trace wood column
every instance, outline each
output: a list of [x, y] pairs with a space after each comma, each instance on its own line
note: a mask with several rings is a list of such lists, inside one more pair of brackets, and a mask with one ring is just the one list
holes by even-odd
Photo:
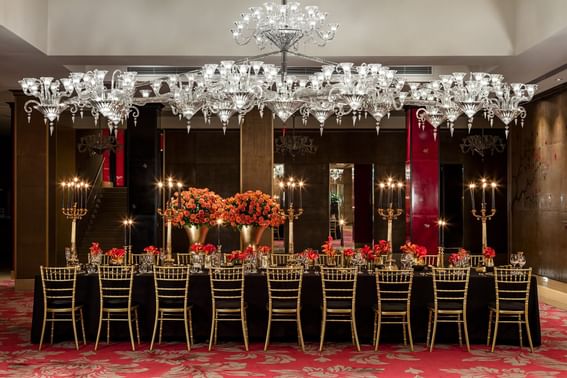
[[[273, 122], [272, 113], [265, 109], [263, 118], [256, 109], [247, 114], [241, 127], [240, 138], [240, 188], [241, 192], [252, 190], [259, 190], [270, 195], [274, 193], [272, 191], [273, 171], [273, 147], [274, 143], [273, 130]], [[272, 239], [271, 230], [267, 230], [264, 234], [261, 244], [271, 244]]]
[[49, 237], [50, 226], [49, 219], [49, 198], [50, 194], [49, 177], [49, 127], [44, 124], [43, 117], [39, 113], [34, 111], [31, 118], [31, 125], [27, 121], [27, 115], [24, 110], [24, 105], [30, 98], [19, 92], [14, 92], [15, 104], [13, 115], [13, 162], [14, 176], [13, 187], [14, 205], [13, 220], [14, 264], [16, 283], [16, 288], [27, 286], [23, 280], [32, 280], [39, 271], [39, 265], [48, 265]]
[[406, 186], [406, 226], [407, 231], [406, 238], [427, 248], [429, 254], [437, 254], [438, 238], [437, 222], [439, 215], [439, 148], [438, 141], [433, 138], [433, 127], [427, 122], [423, 130], [419, 128], [415, 108], [409, 108], [406, 113], [407, 137]]

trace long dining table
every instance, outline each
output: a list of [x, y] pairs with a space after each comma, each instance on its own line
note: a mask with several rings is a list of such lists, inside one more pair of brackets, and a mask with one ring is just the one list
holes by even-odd
[[[486, 342], [488, 323], [488, 305], [495, 300], [494, 277], [490, 274], [480, 274], [473, 271], [470, 277], [467, 305], [468, 329], [471, 344], [481, 344]], [[266, 332], [268, 315], [267, 311], [268, 291], [265, 273], [252, 273], [245, 276], [245, 301], [247, 305], [247, 313], [250, 341], [263, 341]], [[211, 302], [210, 281], [208, 273], [191, 273], [188, 299], [192, 307], [193, 328], [195, 343], [208, 341], [211, 323]], [[301, 317], [305, 341], [318, 341], [321, 329], [322, 286], [320, 274], [316, 272], [304, 273], [302, 289]], [[366, 273], [359, 273], [357, 281], [356, 304], [356, 324], [361, 343], [372, 343], [374, 323], [374, 310], [377, 300], [375, 275]], [[427, 305], [433, 302], [433, 285], [431, 273], [415, 272], [411, 296], [411, 327], [415, 343], [425, 343], [428, 315]], [[155, 316], [155, 295], [153, 274], [145, 273], [134, 276], [132, 299], [139, 309], [141, 339], [151, 340]], [[87, 339], [94, 340], [97, 332], [100, 313], [98, 274], [79, 274], [77, 280], [76, 294], [77, 302], [83, 305]], [[31, 336], [32, 343], [39, 343], [43, 314], [43, 295], [41, 279], [38, 275], [35, 282]], [[532, 277], [529, 302], [529, 323], [534, 346], [541, 345], [541, 337], [536, 278]], [[271, 342], [296, 340], [295, 325], [272, 325]], [[351, 342], [349, 324], [340, 325], [334, 324], [327, 327], [326, 340]], [[519, 344], [517, 325], [501, 325], [497, 343]], [[437, 343], [447, 342], [452, 343], [458, 342], [455, 324], [441, 324], [438, 328]], [[402, 343], [402, 328], [397, 325], [382, 326], [381, 342]], [[228, 325], [221, 325], [219, 329], [219, 341], [242, 338], [240, 323], [232, 323]], [[164, 325], [164, 340], [183, 340], [182, 325], [173, 323]], [[56, 325], [56, 339], [72, 339], [71, 325], [61, 323]], [[111, 330], [111, 340], [127, 338], [127, 326], [114, 323]], [[101, 337], [105, 337], [105, 326]]]

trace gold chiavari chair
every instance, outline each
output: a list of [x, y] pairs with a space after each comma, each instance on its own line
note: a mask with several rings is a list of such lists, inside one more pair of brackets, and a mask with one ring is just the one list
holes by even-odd
[[110, 265], [111, 257], [105, 254], [102, 254], [101, 259], [101, 265]]
[[187, 266], [191, 265], [191, 253], [177, 253], [176, 255], [177, 263], [178, 265], [182, 265]]
[[156, 266], [154, 269], [154, 280], [156, 303], [156, 313], [150, 349], [153, 350], [155, 338], [157, 331], [158, 321], [160, 325], [158, 342], [161, 344], [164, 321], [184, 321], [187, 349], [190, 350], [193, 343], [193, 335], [192, 326], [191, 307], [188, 303], [189, 277], [190, 279], [189, 267], [185, 266], [180, 267]]
[[484, 256], [482, 255], [469, 255], [470, 266], [472, 267], [476, 267], [482, 265], [484, 262]]
[[147, 256], [151, 256], [151, 260], [153, 265], [158, 265], [159, 257], [159, 255], [149, 255], [145, 253], [137, 254], [132, 253], [128, 254], [128, 264], [131, 265], [141, 265], [143, 259]]
[[437, 267], [438, 265], [438, 255], [424, 255], [423, 258], [426, 266], [430, 266]]
[[297, 327], [298, 339], [299, 345], [303, 351], [305, 350], [300, 316], [301, 304], [301, 294], [303, 271], [303, 267], [291, 267], [287, 268], [268, 268], [267, 273], [267, 279], [269, 300], [268, 307], [269, 317], [264, 350], [267, 351], [269, 343], [272, 322], [295, 322]]
[[356, 326], [355, 311], [356, 298], [357, 272], [357, 268], [329, 268], [321, 267], [321, 275], [323, 298], [322, 322], [320, 340], [320, 346], [319, 350], [323, 351], [325, 333], [327, 322], [349, 322], [351, 329], [352, 341], [358, 352], [360, 349]]
[[335, 267], [339, 267], [343, 265], [343, 254], [341, 253], [337, 253], [333, 256], [329, 256], [325, 254], [321, 253], [315, 262], [316, 265], [321, 266]]
[[530, 292], [531, 274], [531, 268], [523, 269], [515, 269], [495, 267], [494, 273], [496, 296], [496, 302], [489, 304], [489, 321], [487, 341], [487, 345], [490, 345], [492, 323], [494, 323], [494, 332], [492, 342], [491, 351], [494, 352], [497, 336], [499, 323], [516, 323], [518, 326], [520, 347], [523, 348], [522, 325], [525, 325], [526, 331], [531, 352], [534, 352], [528, 317], [528, 305]]
[[[462, 341], [461, 324], [464, 330], [466, 346], [470, 353], [470, 348], [467, 324], [467, 297], [470, 272], [470, 268], [437, 268], [433, 267], [433, 280], [434, 302], [428, 306], [429, 314], [427, 337], [427, 344], [432, 352], [433, 350], [438, 323], [456, 323], [458, 327], [459, 344], [462, 346]], [[433, 324], [433, 330], [430, 329]]]
[[[135, 351], [135, 346], [132, 325], [132, 313], [134, 318], [138, 344], [140, 343], [140, 339], [138, 317], [138, 306], [132, 303], [132, 291], [134, 266], [108, 266], [102, 265], [99, 270], [100, 311], [99, 323], [95, 345], [95, 352], [98, 347], [103, 321], [107, 321], [107, 343], [110, 343], [110, 324], [112, 321], [117, 322], [127, 322], [128, 326], [132, 350]], [[119, 316], [125, 314], [126, 318]], [[112, 315], [118, 315], [118, 317], [112, 317]]]
[[209, 270], [211, 288], [212, 306], [212, 320], [209, 344], [209, 352], [216, 343], [218, 331], [218, 322], [232, 322], [237, 321], [241, 322], [244, 340], [245, 350], [248, 351], [248, 333], [246, 315], [246, 310], [247, 306], [244, 300], [244, 271], [242, 266], [237, 268], [218, 268]]
[[272, 266], [285, 266], [290, 265], [291, 261], [292, 263], [296, 257], [296, 255], [295, 254], [285, 253], [272, 253], [270, 256], [270, 261]]
[[[51, 344], [53, 344], [55, 322], [71, 322], [73, 330], [75, 345], [77, 350], [79, 350], [76, 322], [78, 312], [84, 344], [86, 344], [83, 316], [83, 306], [76, 303], [76, 280], [78, 267], [47, 267], [41, 266], [40, 270], [43, 292], [43, 320], [39, 348], [41, 351], [47, 322], [51, 322]], [[60, 314], [67, 315], [71, 317], [59, 317]], [[50, 319], [47, 315], [51, 315]]]
[[[378, 295], [377, 307], [375, 311], [374, 330], [374, 341], [375, 351], [377, 351], [379, 345], [381, 326], [384, 324], [401, 324], [403, 328], [403, 335], [404, 345], [407, 345], [406, 333], [409, 340], [410, 350], [413, 351], [413, 341], [411, 329], [410, 314], [410, 304], [413, 276], [413, 270], [407, 270], [389, 271], [376, 269], [376, 275], [377, 297]], [[383, 318], [390, 320], [383, 321]]]

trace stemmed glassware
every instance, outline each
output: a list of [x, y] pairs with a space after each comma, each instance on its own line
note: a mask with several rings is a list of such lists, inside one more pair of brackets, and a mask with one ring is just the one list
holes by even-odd
[[526, 263], [526, 259], [524, 254], [525, 253], [520, 251], [516, 253], [516, 261], [519, 266], [520, 270]]
[[[513, 268], [516, 268], [519, 262], [518, 259], [518, 254], [514, 253], [513, 252], [510, 256], [510, 262]], [[525, 259], [524, 262], [525, 264]]]

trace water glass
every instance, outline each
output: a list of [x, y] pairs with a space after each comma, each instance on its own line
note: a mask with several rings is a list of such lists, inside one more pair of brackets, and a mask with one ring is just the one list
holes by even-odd
[[521, 269], [522, 268], [523, 268], [526, 263], [526, 259], [524, 253], [522, 252], [517, 252], [517, 263]]
[[518, 255], [516, 253], [512, 253], [510, 256], [510, 262], [512, 266], [513, 267], [515, 268], [518, 264]]

